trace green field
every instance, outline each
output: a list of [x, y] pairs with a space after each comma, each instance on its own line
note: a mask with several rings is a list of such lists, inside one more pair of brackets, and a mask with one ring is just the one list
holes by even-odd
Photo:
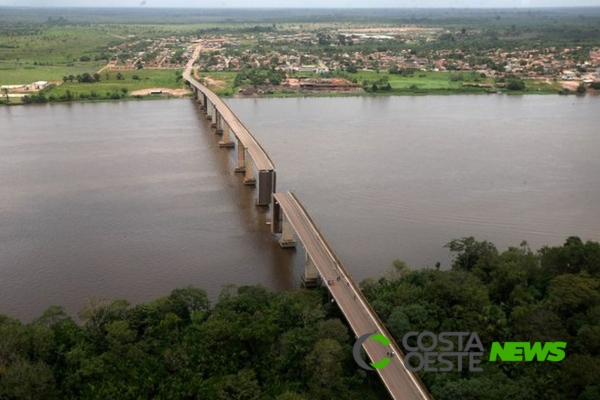
[[51, 66], [40, 65], [9, 63], [0, 63], [0, 85], [6, 85], [29, 84], [36, 81], [61, 81], [63, 76], [73, 75], [75, 76], [86, 72], [91, 73], [95, 72], [104, 66], [106, 62], [92, 62], [82, 63], [78, 62], [67, 65], [49, 65]]
[[[0, 35], [0, 85], [28, 84], [35, 81], [54, 81], [61, 80], [64, 75], [76, 75], [86, 72], [95, 72], [107, 63], [108, 54], [106, 50], [107, 46], [123, 41], [111, 35], [108, 28], [69, 26], [71, 27], [41, 27], [35, 30], [25, 30], [19, 34], [7, 35]], [[90, 61], [80, 61], [80, 57], [88, 57]]]
[[[136, 90], [152, 88], [167, 88], [178, 89], [184, 87], [183, 81], [176, 82], [177, 75], [182, 70], [145, 70], [124, 71], [106, 71], [101, 74], [101, 79], [99, 82], [89, 83], [66, 82], [49, 91], [47, 95], [59, 97], [69, 91], [77, 97], [82, 93], [87, 94], [95, 92], [101, 96], [105, 96], [107, 92], [121, 91], [123, 87], [130, 93]], [[122, 74], [124, 79], [118, 81], [117, 76], [118, 72]], [[139, 80], [133, 79], [137, 75]], [[107, 73], [109, 80], [106, 79]]]

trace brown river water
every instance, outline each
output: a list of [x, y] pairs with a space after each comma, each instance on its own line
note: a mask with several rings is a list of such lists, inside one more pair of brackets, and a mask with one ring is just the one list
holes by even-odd
[[[356, 280], [384, 274], [393, 260], [400, 258], [416, 269], [434, 265], [438, 261], [447, 269], [452, 258], [443, 245], [455, 237], [472, 236], [494, 242], [501, 251], [526, 239], [535, 250], [544, 245], [560, 245], [569, 234], [600, 241], [600, 97], [482, 95], [361, 98], [232, 99], [226, 100], [269, 153], [278, 170], [278, 190], [294, 190]], [[259, 284], [278, 291], [298, 287], [304, 257], [302, 250], [281, 250], [267, 225], [268, 215], [253, 205], [254, 192], [233, 171], [236, 151], [215, 148], [218, 140], [192, 99], [176, 100], [86, 104], [62, 104], [0, 108], [0, 312], [29, 321], [52, 304], [63, 305], [74, 316], [88, 297], [125, 298], [135, 304], [168, 294], [173, 288], [192, 284], [204, 288], [214, 300], [224, 284]]]

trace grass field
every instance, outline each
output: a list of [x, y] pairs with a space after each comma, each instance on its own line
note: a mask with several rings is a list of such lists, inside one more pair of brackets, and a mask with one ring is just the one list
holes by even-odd
[[27, 34], [11, 36], [3, 36], [1, 40], [0, 53], [0, 61], [7, 62], [19, 62], [24, 64], [43, 63], [66, 63], [75, 61], [85, 54], [93, 59], [95, 55], [99, 55], [104, 47], [119, 41], [115, 36], [111, 35], [108, 27], [99, 28], [71, 26], [69, 27], [48, 27], [40, 28], [36, 34]]
[[69, 27], [43, 27], [38, 29], [35, 34], [26, 34], [0, 37], [0, 85], [25, 84], [40, 80], [49, 81], [61, 80], [64, 75], [75, 75], [87, 72], [93, 73], [105, 65], [108, 61], [94, 61], [82, 62], [78, 60], [84, 56], [88, 57], [92, 60], [101, 56], [108, 45], [120, 41], [110, 34], [107, 27], [87, 27], [71, 26]]
[[82, 63], [78, 62], [67, 65], [39, 65], [10, 63], [0, 63], [0, 85], [29, 84], [36, 81], [61, 81], [63, 76], [83, 74], [84, 72], [93, 73], [103, 67], [107, 63], [103, 62], [92, 62]]
[[[65, 94], [67, 89], [77, 96], [82, 93], [90, 94], [94, 91], [103, 97], [107, 92], [121, 91], [124, 87], [130, 93], [136, 90], [152, 88], [169, 88], [176, 89], [184, 87], [183, 81], [176, 82], [177, 73], [181, 70], [137, 70], [133, 71], [106, 71], [102, 73], [100, 82], [88, 83], [66, 82], [49, 91], [47, 95], [53, 95], [58, 97]], [[124, 80], [116, 80], [117, 73], [122, 73]], [[140, 79], [135, 81], [133, 78], [136, 74]], [[105, 80], [108, 72], [109, 79]]]

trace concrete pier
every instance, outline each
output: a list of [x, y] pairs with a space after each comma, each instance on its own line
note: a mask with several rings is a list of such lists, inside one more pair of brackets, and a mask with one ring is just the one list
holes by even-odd
[[259, 170], [258, 179], [258, 196], [256, 200], [256, 205], [263, 207], [269, 207], [272, 201], [272, 195], [276, 190], [276, 172], [272, 170]]
[[241, 144], [238, 138], [238, 154], [237, 165], [235, 169], [235, 172], [241, 173], [245, 172], [246, 168], [245, 155], [246, 150], [242, 143]]
[[213, 106], [211, 102], [209, 100], [206, 105], [206, 119], [208, 120], [212, 120], [212, 110]]
[[221, 114], [217, 111], [216, 114], [216, 124], [215, 129], [216, 127], [215, 133], [220, 135], [221, 134], [223, 133], [223, 119]]
[[218, 113], [214, 104], [212, 102], [211, 104], [211, 108], [210, 112], [211, 118], [211, 122], [210, 127], [212, 128], [216, 128], [217, 124], [217, 113]]
[[279, 243], [282, 248], [291, 248], [296, 247], [296, 241], [294, 237], [294, 230], [285, 213], [281, 213], [281, 233], [282, 235], [279, 241]]
[[306, 288], [313, 288], [318, 286], [319, 282], [319, 273], [316, 267], [314, 262], [308, 253], [306, 251], [305, 264], [305, 272], [301, 279], [302, 285]]
[[[254, 177], [253, 170], [252, 162], [250, 157], [245, 157], [245, 173], [244, 184], [248, 186], [255, 186], [256, 184], [256, 178]], [[245, 153], [247, 153], [247, 149], [245, 149]]]
[[228, 124], [223, 119], [222, 122], [222, 139], [218, 144], [220, 148], [231, 148], [235, 147], [235, 143], [230, 139], [230, 129]]

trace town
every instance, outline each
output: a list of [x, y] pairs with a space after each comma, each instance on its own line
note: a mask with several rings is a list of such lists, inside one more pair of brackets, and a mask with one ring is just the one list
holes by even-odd
[[[9, 80], [0, 73], [1, 89], [5, 102], [33, 102], [136, 98], [142, 96], [184, 96], [190, 94], [181, 78], [181, 71], [197, 47], [202, 49], [195, 61], [195, 76], [222, 96], [374, 94], [539, 93], [596, 93], [600, 88], [600, 42], [587, 31], [577, 34], [585, 39], [561, 37], [560, 41], [540, 27], [539, 31], [513, 24], [490, 29], [476, 24], [446, 27], [435, 24], [397, 24], [376, 22], [343, 24], [334, 21], [305, 24], [288, 22], [250, 25], [231, 24], [176, 34], [165, 28], [164, 35], [144, 31], [118, 35], [110, 32], [110, 41], [105, 47], [97, 48], [94, 58], [84, 54], [70, 64], [88, 72], [58, 76], [41, 72], [28, 82]], [[59, 64], [20, 60], [17, 68], [44, 70], [44, 65], [52, 66]], [[0, 64], [9, 71], [11, 62], [6, 46], [0, 50]], [[74, 31], [81, 28], [64, 26]]]

